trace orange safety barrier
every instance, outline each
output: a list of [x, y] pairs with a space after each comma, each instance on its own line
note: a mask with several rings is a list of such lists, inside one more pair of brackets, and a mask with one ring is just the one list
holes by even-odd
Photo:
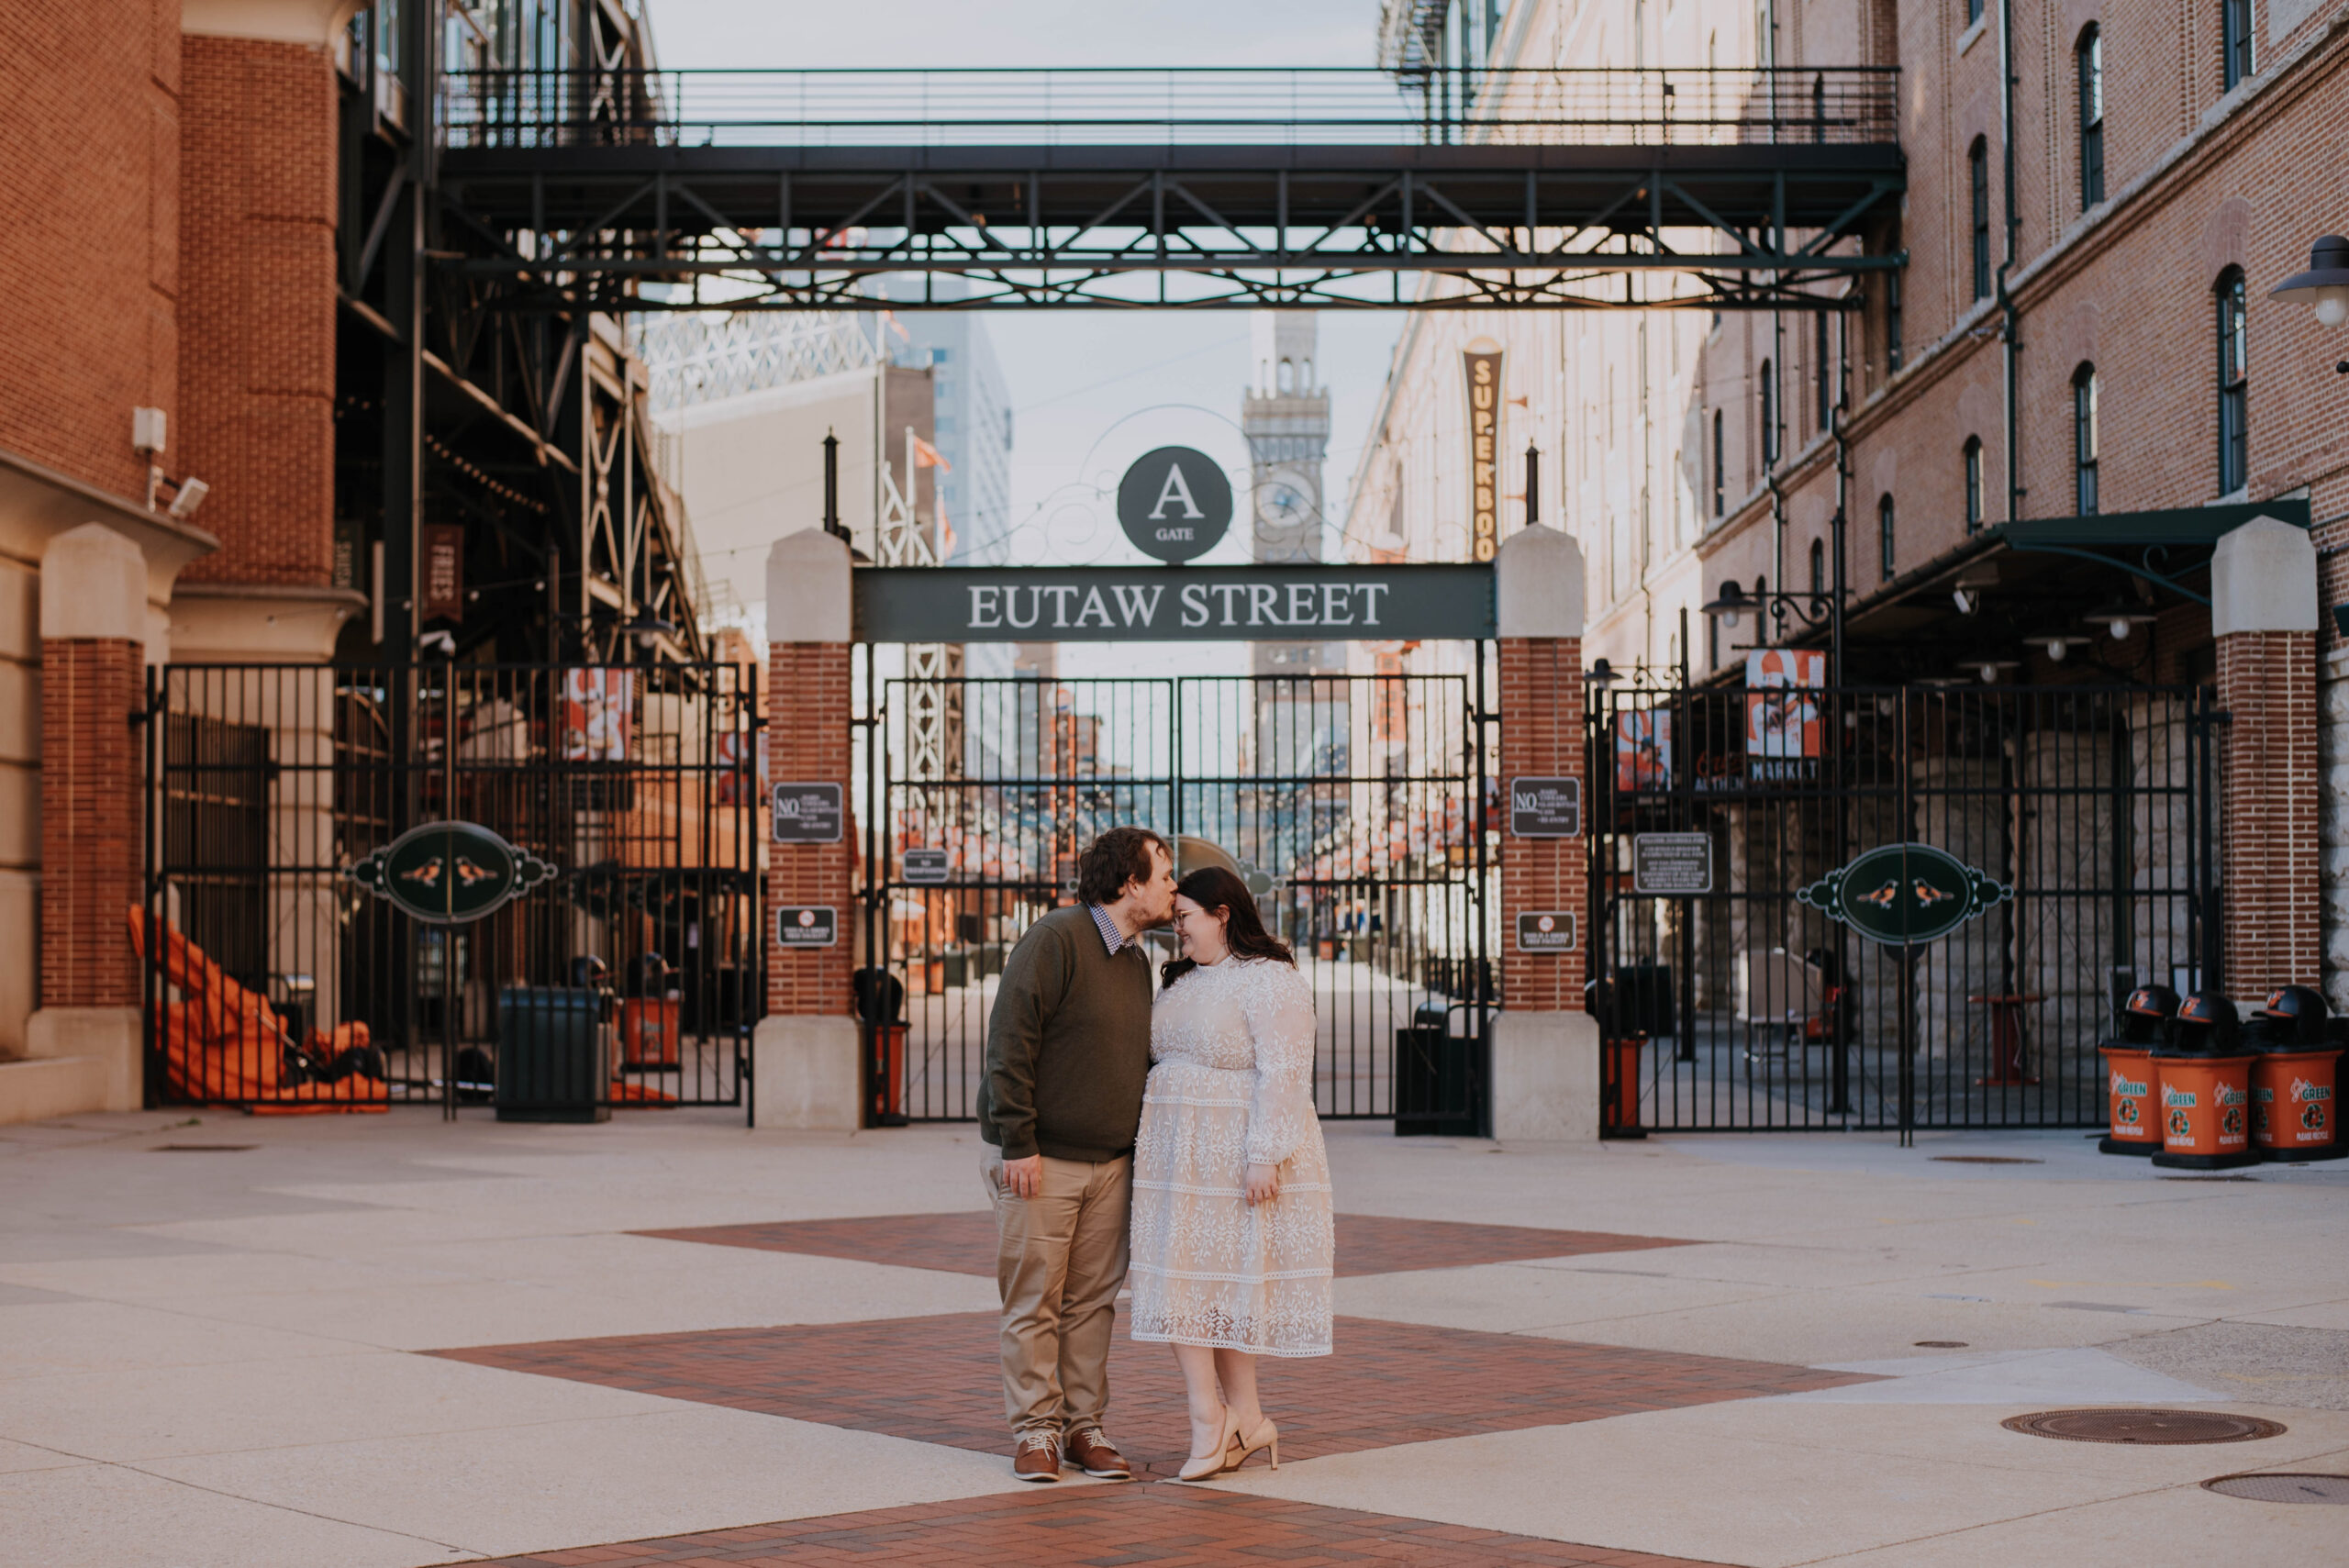
[[[164, 1082], [174, 1097], [192, 1103], [242, 1106], [256, 1114], [287, 1115], [385, 1112], [389, 1088], [384, 1081], [354, 1071], [330, 1082], [305, 1076], [304, 1062], [331, 1063], [346, 1051], [368, 1046], [371, 1035], [363, 1021], [340, 1025], [329, 1032], [313, 1029], [299, 1050], [277, 1015], [262, 997], [232, 979], [167, 920], [162, 922], [161, 968], [166, 980], [186, 998], [163, 1008], [161, 1042]], [[148, 913], [135, 906], [128, 913], [131, 946], [144, 962]]]

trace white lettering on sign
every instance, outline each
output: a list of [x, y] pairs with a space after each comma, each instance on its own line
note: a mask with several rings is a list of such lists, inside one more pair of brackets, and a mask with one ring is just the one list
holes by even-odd
[[1183, 607], [1182, 625], [1189, 628], [1203, 627], [1208, 623], [1210, 613], [1206, 598], [1207, 587], [1202, 584], [1188, 584], [1183, 588], [1180, 595]]
[[1362, 585], [1362, 591], [1366, 598], [1365, 612], [1363, 624], [1366, 626], [1379, 625], [1377, 610], [1377, 595], [1389, 592], [1390, 584], [1369, 584]]
[[1182, 516], [1194, 520], [1203, 519], [1206, 514], [1197, 507], [1178, 462], [1171, 462], [1154, 507], [1149, 515], [1149, 520], [1163, 520], [1170, 500], [1179, 500], [1183, 509]]
[[1113, 592], [1118, 600], [1124, 625], [1148, 627], [1154, 623], [1158, 603], [1163, 593], [1163, 585], [1136, 586], [1124, 584], [1113, 585]]
[[971, 606], [968, 624], [973, 628], [991, 628], [1002, 626], [1000, 597], [1004, 590], [991, 586], [974, 586], [969, 589]]
[[1097, 617], [1099, 626], [1109, 628], [1113, 623], [1098, 586], [1087, 589], [1085, 601], [1074, 624], [1080, 628], [1088, 624], [1088, 618]]

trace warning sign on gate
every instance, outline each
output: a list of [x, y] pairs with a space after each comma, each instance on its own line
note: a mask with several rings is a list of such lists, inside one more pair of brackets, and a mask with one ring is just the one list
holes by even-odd
[[1581, 835], [1581, 779], [1573, 777], [1519, 777], [1508, 780], [1510, 832], [1513, 836], [1528, 838], [1568, 838]]
[[1517, 948], [1520, 952], [1553, 954], [1573, 952], [1575, 949], [1575, 915], [1571, 911], [1548, 911], [1544, 912], [1521, 912], [1517, 918]]
[[787, 949], [835, 946], [838, 939], [838, 926], [835, 908], [831, 906], [785, 906], [778, 911], [777, 938], [779, 945]]
[[904, 882], [913, 884], [938, 884], [947, 883], [950, 873], [950, 853], [946, 848], [907, 848], [902, 854], [902, 873]]
[[1712, 843], [1709, 834], [1690, 832], [1638, 833], [1633, 840], [1634, 892], [1642, 895], [1670, 896], [1710, 894], [1712, 890]]
[[844, 817], [842, 787], [838, 784], [816, 782], [777, 782], [772, 788], [772, 836], [776, 843], [833, 843], [842, 840]]

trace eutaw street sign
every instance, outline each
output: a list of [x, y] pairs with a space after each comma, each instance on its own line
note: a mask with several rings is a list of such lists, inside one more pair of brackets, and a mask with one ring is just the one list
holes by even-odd
[[855, 637], [866, 642], [1106, 641], [1113, 640], [1475, 639], [1497, 636], [1493, 571], [1489, 565], [1428, 564], [1376, 567], [1290, 566], [1029, 568], [859, 568], [854, 574]]
[[1880, 846], [1862, 853], [1842, 868], [1797, 891], [1798, 901], [1843, 922], [1873, 940], [1887, 945], [1930, 942], [1946, 935], [1969, 919], [2014, 896], [2012, 889], [1934, 846], [1907, 843]]

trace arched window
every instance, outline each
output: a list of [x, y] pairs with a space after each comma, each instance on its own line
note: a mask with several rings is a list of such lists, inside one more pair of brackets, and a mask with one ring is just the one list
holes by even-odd
[[2244, 488], [2248, 480], [2246, 284], [2242, 269], [2228, 267], [2216, 284], [2219, 462], [2219, 489], [2221, 495]]
[[1712, 417], [1712, 512], [1717, 518], [1725, 516], [1726, 489], [1724, 414], [1717, 407]]
[[1964, 482], [1965, 530], [1969, 533], [1978, 531], [1984, 524], [1983, 473], [1983, 444], [1977, 436], [1968, 436], [1964, 447]]
[[1967, 152], [1970, 209], [1972, 298], [1978, 301], [1989, 298], [1992, 289], [1989, 188], [1987, 139], [1978, 136], [1972, 143]]
[[1966, 22], [1969, 27], [1981, 20], [1984, 13], [1984, 0], [1965, 0]]
[[2222, 89], [2230, 92], [2254, 71], [2253, 13], [2252, 0], [2221, 0], [2222, 14]]
[[1881, 495], [1877, 507], [1880, 557], [1880, 574], [1883, 581], [1890, 582], [1896, 574], [1896, 516], [1894, 500], [1888, 493]]
[[2099, 460], [2100, 446], [2098, 406], [2099, 394], [2097, 373], [2092, 363], [2084, 362], [2077, 367], [2072, 379], [2076, 486], [2076, 514], [2091, 517], [2099, 512]]
[[2083, 210], [2105, 199], [2102, 69], [2100, 28], [2093, 22], [2085, 28], [2076, 48], [2081, 201]]
[[1821, 595], [1827, 592], [1826, 555], [1824, 540], [1814, 538], [1809, 545], [1809, 591], [1814, 595]]
[[1296, 390], [1295, 364], [1291, 360], [1285, 358], [1279, 361], [1277, 389], [1282, 394], [1289, 394]]
[[1761, 426], [1761, 450], [1765, 466], [1775, 464], [1778, 459], [1777, 413], [1773, 367], [1771, 361], [1764, 361], [1760, 366], [1759, 378], [1759, 411]]

